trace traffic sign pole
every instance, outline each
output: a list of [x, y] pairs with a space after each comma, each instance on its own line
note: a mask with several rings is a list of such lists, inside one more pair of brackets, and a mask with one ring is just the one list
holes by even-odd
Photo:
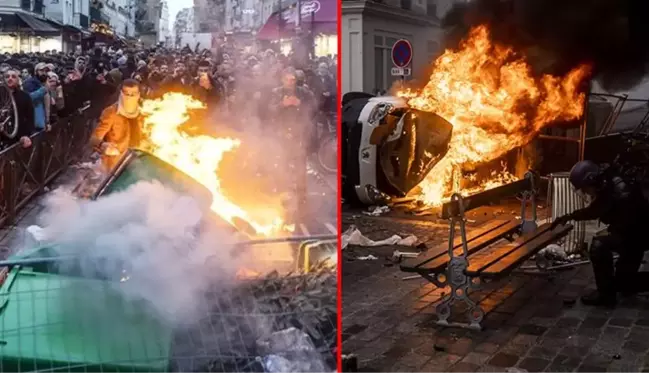
[[410, 75], [411, 69], [407, 67], [409, 66], [412, 60], [413, 51], [411, 43], [407, 40], [401, 39], [395, 42], [392, 47], [391, 54], [392, 59], [394, 67], [391, 72], [393, 76], [401, 76], [402, 86], [405, 84], [405, 79], [406, 75]]

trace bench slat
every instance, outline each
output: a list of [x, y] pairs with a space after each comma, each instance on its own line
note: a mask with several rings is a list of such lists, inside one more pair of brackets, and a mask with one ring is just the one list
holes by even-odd
[[553, 231], [550, 230], [550, 223], [538, 227], [535, 231], [524, 234], [513, 242], [503, 246], [493, 248], [485, 252], [483, 256], [477, 255], [471, 258], [471, 263], [465, 274], [470, 276], [493, 277], [500, 275], [515, 267], [549, 244], [566, 235], [573, 227], [569, 225], [558, 228]]
[[[469, 243], [468, 250], [469, 255], [471, 255], [504, 238], [504, 237], [517, 231], [520, 229], [520, 223], [516, 221], [511, 221], [506, 224], [499, 227], [481, 236]], [[445, 269], [450, 260], [448, 254], [443, 256], [440, 256], [424, 265], [419, 267], [420, 272], [438, 273]], [[460, 256], [463, 254], [463, 249], [461, 245], [454, 250], [454, 256]]]
[[482, 271], [481, 276], [487, 278], [495, 278], [501, 276], [507, 275], [513, 270], [519, 267], [524, 262], [544, 248], [548, 245], [566, 236], [574, 227], [570, 225], [566, 225], [551, 231], [549, 230], [543, 233], [500, 260]]
[[[471, 196], [463, 197], [463, 203], [465, 212], [496, 202], [506, 197], [512, 196], [527, 190], [531, 189], [532, 183], [530, 178], [526, 177], [526, 178], [507, 184], [472, 195]], [[445, 219], [448, 219], [459, 214], [459, 205], [457, 201], [451, 201], [443, 204], [441, 216]]]
[[[426, 251], [424, 254], [414, 258], [409, 258], [402, 261], [400, 267], [403, 272], [417, 272], [419, 267], [444, 255], [448, 256], [448, 242], [444, 242]], [[494, 230], [507, 224], [508, 220], [492, 220], [467, 233], [467, 242], [470, 248], [472, 241]], [[461, 236], [459, 234], [455, 236], [453, 248], [460, 248], [462, 244]]]

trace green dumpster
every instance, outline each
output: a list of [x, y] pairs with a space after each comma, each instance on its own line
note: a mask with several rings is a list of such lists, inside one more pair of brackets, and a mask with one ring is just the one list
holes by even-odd
[[122, 293], [113, 287], [121, 285], [115, 283], [36, 272], [24, 268], [14, 267], [0, 288], [0, 371], [93, 371], [110, 372], [133, 371], [168, 371], [172, 331], [154, 316], [144, 303], [123, 298]]

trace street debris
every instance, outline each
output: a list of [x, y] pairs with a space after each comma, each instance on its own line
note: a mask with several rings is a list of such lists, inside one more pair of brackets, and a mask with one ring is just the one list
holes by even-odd
[[554, 257], [561, 260], [567, 260], [568, 256], [564, 248], [556, 244], [550, 244], [545, 248], [539, 251], [538, 255], [540, 255], [546, 257]]
[[380, 216], [389, 212], [390, 208], [387, 206], [372, 206], [367, 210], [369, 211], [363, 211], [363, 214], [370, 216]]
[[385, 193], [381, 191], [373, 185], [367, 184], [369, 185], [365, 185], [366, 190], [369, 198], [374, 204], [379, 205], [388, 205], [391, 201], [391, 197]]
[[364, 261], [369, 260], [378, 260], [378, 257], [375, 256], [370, 254], [371, 255], [357, 257], [357, 258], [355, 259]]
[[257, 347], [259, 351], [266, 355], [261, 359], [265, 372], [274, 373], [279, 373], [301, 371], [323, 372], [327, 370], [308, 334], [294, 327], [275, 332], [266, 338], [257, 340]]
[[394, 235], [384, 240], [376, 241], [370, 239], [362, 234], [356, 227], [352, 225], [342, 234], [341, 239], [342, 243], [341, 248], [344, 249], [349, 245], [368, 247], [383, 246], [395, 245], [402, 246], [410, 246], [408, 247], [416, 246], [417, 242], [417, 237], [413, 235], [408, 236], [404, 238], [398, 235]]
[[418, 252], [404, 252], [397, 250], [396, 249], [393, 253], [393, 254], [392, 258], [396, 260], [403, 258], [401, 257], [413, 258], [417, 257], [422, 253]]
[[418, 275], [415, 275], [411, 276], [407, 276], [402, 278], [403, 281], [413, 280], [422, 278], [422, 277]]
[[511, 367], [509, 368], [507, 368], [506, 372], [509, 373], [524, 373], [529, 372], [526, 370], [521, 368]]

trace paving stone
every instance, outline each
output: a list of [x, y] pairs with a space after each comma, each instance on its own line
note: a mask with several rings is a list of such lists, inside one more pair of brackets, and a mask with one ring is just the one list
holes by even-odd
[[422, 372], [446, 372], [454, 364], [458, 362], [461, 358], [460, 356], [441, 353], [432, 357], [421, 369]]
[[480, 365], [463, 362], [459, 362], [451, 367], [448, 371], [451, 372], [475, 372], [481, 367], [479, 366]]
[[558, 355], [547, 368], [546, 371], [551, 372], [571, 372], [577, 369], [580, 364], [581, 366], [582, 358], [569, 357], [564, 355]]
[[638, 353], [643, 353], [647, 352], [648, 349], [649, 351], [649, 346], [645, 340], [645, 342], [633, 340], [627, 340], [622, 347], [625, 350], [629, 350]]
[[[343, 270], [343, 333], [344, 337], [343, 352], [359, 354], [360, 370], [386, 371], [504, 371], [511, 367], [533, 371], [598, 371], [627, 368], [639, 370], [649, 366], [649, 301], [638, 298], [634, 302], [624, 301], [614, 311], [584, 306], [578, 303], [572, 306], [565, 306], [557, 294], [575, 296], [593, 285], [591, 268], [583, 267], [555, 274], [553, 281], [527, 276], [512, 276], [507, 279], [484, 284], [480, 291], [472, 294], [476, 300], [484, 298], [484, 304], [497, 309], [489, 313], [483, 323], [484, 330], [479, 332], [453, 328], [443, 328], [436, 324], [435, 309], [429, 305], [444, 291], [422, 281], [403, 282], [398, 267], [385, 267], [380, 263], [362, 263], [370, 268], [357, 272]], [[381, 217], [364, 226], [356, 225], [371, 238], [378, 239], [405, 232], [415, 234], [425, 239], [443, 240], [435, 237], [439, 232], [425, 229], [413, 230], [409, 223], [389, 224]], [[454, 316], [463, 317], [454, 307]], [[620, 360], [612, 359], [619, 354]]]
[[608, 323], [609, 326], [628, 327], [632, 326], [634, 324], [634, 320], [629, 318], [611, 318]]
[[469, 352], [461, 361], [461, 362], [473, 364], [482, 365], [488, 361], [491, 357], [492, 354], [488, 353], [474, 352]]
[[607, 367], [603, 366], [599, 366], [582, 364], [578, 367], [577, 371], [580, 372], [605, 372], [607, 371]]
[[423, 355], [413, 351], [411, 351], [398, 360], [404, 365], [411, 368], [415, 371], [419, 369], [432, 358], [429, 356]]
[[519, 356], [503, 353], [498, 353], [490, 359], [488, 363], [489, 365], [503, 368], [507, 368], [515, 366], [519, 360]]
[[485, 365], [478, 369], [478, 372], [496, 372], [500, 373], [504, 370], [500, 367], [497, 367], [489, 365]]
[[544, 369], [552, 362], [548, 359], [537, 358], [531, 357], [527, 357], [518, 363], [517, 367], [524, 369], [529, 372], [539, 372], [544, 371]]
[[554, 348], [548, 348], [539, 346], [535, 346], [529, 351], [527, 356], [530, 357], [545, 359], [549, 359], [550, 360], [554, 359], [560, 349], [559, 345]]
[[556, 323], [556, 328], [564, 328], [576, 330], [582, 322], [582, 320], [575, 318], [570, 317], [566, 317], [564, 318], [560, 318]]
[[487, 342], [483, 342], [485, 343], [478, 344], [474, 349], [474, 351], [489, 354], [493, 354], [500, 349], [501, 346], [498, 344]]
[[519, 333], [522, 334], [526, 334], [536, 336], [540, 336], [544, 334], [547, 330], [548, 328], [544, 326], [537, 325], [531, 324], [524, 324], [526, 325], [522, 325], [519, 329]]
[[447, 351], [448, 353], [460, 356], [464, 356], [468, 354], [472, 349], [474, 343], [471, 339], [465, 338], [460, 338], [449, 345]]

